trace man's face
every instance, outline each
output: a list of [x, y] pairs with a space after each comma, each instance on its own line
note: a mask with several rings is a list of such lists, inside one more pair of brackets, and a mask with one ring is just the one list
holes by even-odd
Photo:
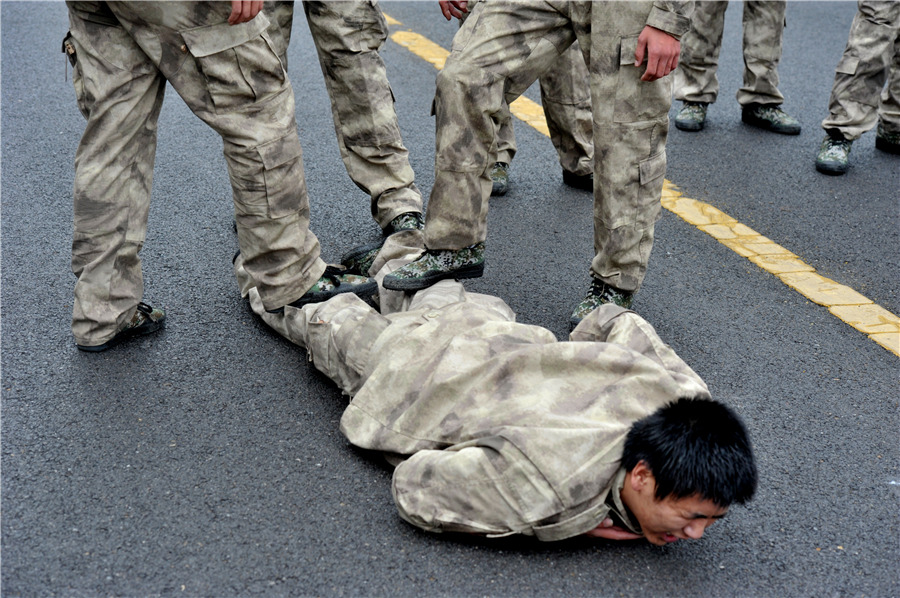
[[637, 519], [646, 539], [654, 545], [663, 545], [681, 539], [700, 539], [707, 528], [727, 513], [727, 507], [722, 507], [711, 501], [695, 495], [683, 498], [668, 497], [660, 501], [655, 497], [656, 483], [649, 469], [641, 462], [628, 474], [622, 494], [623, 500]]

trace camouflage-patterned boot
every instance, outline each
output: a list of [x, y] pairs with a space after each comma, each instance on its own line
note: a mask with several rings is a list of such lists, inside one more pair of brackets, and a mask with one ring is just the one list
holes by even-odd
[[879, 123], [876, 134], [875, 147], [878, 149], [887, 153], [896, 154], [900, 154], [900, 133], [890, 133], [886, 132], [882, 124]]
[[838, 134], [828, 134], [823, 140], [816, 158], [815, 166], [817, 171], [829, 175], [843, 175], [849, 168], [849, 155], [853, 141], [846, 140]]
[[677, 129], [687, 131], [699, 131], [703, 129], [705, 125], [708, 103], [684, 101], [682, 109], [677, 113], [674, 122]]
[[384, 236], [389, 236], [394, 233], [406, 230], [424, 230], [424, 219], [422, 214], [418, 212], [406, 212], [395, 217], [383, 230]]
[[166, 316], [162, 309], [154, 308], [140, 301], [132, 318], [123, 328], [119, 330], [113, 338], [100, 345], [75, 345], [79, 350], [90, 352], [101, 352], [113, 347], [130, 338], [152, 333], [164, 327]]
[[491, 196], [502, 196], [507, 193], [509, 186], [509, 164], [504, 162], [496, 162], [492, 168], [490, 173], [492, 184]]
[[601, 305], [608, 303], [613, 303], [626, 309], [630, 309], [633, 303], [633, 292], [621, 290], [605, 283], [598, 279], [594, 278], [591, 285], [590, 289], [585, 297], [575, 308], [569, 320], [570, 328], [577, 326], [588, 314]]
[[[345, 293], [354, 293], [362, 299], [369, 301], [377, 291], [378, 287], [376, 282], [366, 277], [348, 273], [342, 269], [332, 265], [328, 265], [325, 271], [318, 281], [302, 296], [288, 305], [299, 308], [307, 304], [325, 301], [337, 295]], [[273, 310], [265, 310], [271, 313], [283, 313], [284, 307], [280, 307]]]
[[352, 274], [364, 276], [370, 276], [369, 272], [382, 247], [384, 246], [384, 240], [362, 245], [351, 249], [344, 254], [340, 260], [340, 264], [344, 267], [347, 274]]
[[415, 291], [427, 288], [444, 279], [461, 279], [482, 277], [484, 268], [484, 243], [480, 242], [469, 247], [458, 250], [427, 250], [421, 257], [384, 277], [382, 284], [386, 289], [408, 291]]
[[770, 131], [782, 134], [791, 135], [798, 135], [801, 131], [801, 127], [800, 122], [788, 115], [777, 105], [748, 104], [742, 108], [742, 121], [750, 125]]
[[384, 245], [387, 237], [396, 233], [409, 230], [424, 230], [424, 220], [422, 214], [417, 212], [408, 212], [395, 217], [384, 230], [384, 239], [352, 248], [341, 257], [340, 263], [345, 269], [345, 273], [365, 276], [369, 276], [369, 272], [379, 252]]

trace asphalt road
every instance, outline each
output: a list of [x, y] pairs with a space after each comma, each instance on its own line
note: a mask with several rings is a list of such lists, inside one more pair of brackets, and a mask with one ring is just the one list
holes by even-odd
[[[708, 383], [713, 393], [743, 415], [754, 439], [761, 479], [757, 497], [748, 507], [736, 507], [701, 540], [667, 546], [580, 540], [545, 545], [528, 539], [485, 540], [421, 533], [396, 517], [389, 490], [390, 471], [378, 458], [350, 447], [336, 426], [346, 399], [308, 364], [303, 353], [265, 328], [239, 299], [229, 266], [237, 243], [231, 231], [232, 207], [220, 141], [170, 91], [161, 117], [153, 204], [143, 258], [147, 301], [168, 309], [166, 331], [95, 356], [75, 350], [69, 329], [74, 279], [70, 269], [72, 159], [84, 125], [58, 48], [68, 26], [63, 3], [2, 3], [2, 364], [2, 593], [7, 596], [277, 596], [899, 596], [898, 357], [674, 214], [664, 211], [646, 282], [634, 306]], [[734, 95], [741, 82], [740, 7], [730, 8], [719, 72], [722, 91], [702, 134], [670, 131], [668, 177], [688, 196], [711, 204], [792, 251], [818, 271], [899, 315], [898, 276], [900, 161], [875, 149], [873, 132], [854, 144], [850, 173], [826, 178], [812, 168], [835, 66], [844, 46], [855, 3], [790, 3], [781, 78], [786, 110], [800, 119], [804, 132], [795, 138], [773, 135], [742, 125]], [[551, 143], [520, 122], [511, 193], [491, 203], [486, 275], [466, 287], [504, 297], [524, 322], [544, 325], [564, 339], [568, 314], [587, 288], [591, 247], [591, 197], [563, 186]], [[365, 196], [348, 180], [337, 152], [328, 100], [302, 13], [297, 11], [290, 61], [313, 214], [326, 259], [378, 236]], [[433, 67], [390, 40], [383, 51], [418, 183], [427, 193], [433, 178]], [[383, 11], [446, 48], [457, 26], [444, 22], [434, 3], [385, 3]]]

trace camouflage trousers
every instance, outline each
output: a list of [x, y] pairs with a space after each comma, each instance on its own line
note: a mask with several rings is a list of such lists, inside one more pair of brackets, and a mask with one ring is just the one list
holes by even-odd
[[647, 21], [653, 4], [647, 2], [478, 2], [455, 37], [452, 52], [438, 78], [435, 100], [436, 126], [435, 182], [429, 202], [424, 241], [429, 249], [459, 249], [485, 240], [488, 203], [492, 184], [489, 172], [497, 147], [494, 122], [508, 104], [559, 61], [561, 54], [577, 40], [584, 54], [589, 55], [593, 126], [594, 218], [594, 258], [591, 265], [591, 275], [623, 290], [637, 290], [642, 283], [653, 242], [653, 231], [660, 212], [660, 197], [666, 166], [665, 147], [673, 78], [669, 76], [653, 82], [640, 82], [644, 67], [633, 66], [637, 38]]
[[[387, 37], [387, 24], [376, 0], [353, 0], [349, 1], [304, 1], [303, 7], [320, 63], [331, 104], [335, 130], [341, 157], [351, 180], [371, 198], [371, 213], [376, 222], [384, 229], [394, 217], [407, 212], [424, 212], [421, 194], [414, 181], [414, 173], [409, 162], [408, 151], [403, 143], [394, 104], [394, 96], [379, 52]], [[290, 39], [293, 10], [293, 2], [274, 2], [266, 8], [280, 25], [286, 46]]]
[[[577, 41], [563, 53], [557, 63], [539, 78], [542, 105], [551, 140], [564, 170], [580, 175], [591, 174], [593, 165], [592, 126], [589, 82], [589, 74]], [[497, 161], [511, 163], [517, 149], [514, 130], [509, 107], [505, 106], [498, 119], [497, 146]]]
[[[581, 176], [591, 174], [593, 156], [591, 111], [588, 69], [577, 40], [549, 70], [539, 77], [541, 101], [551, 141], [557, 153], [562, 169]], [[497, 118], [497, 162], [511, 163], [517, 151], [516, 141], [512, 118], [508, 106], [504, 106]], [[474, 9], [475, 2], [470, 2], [469, 9]], [[459, 24], [464, 23], [466, 14]]]
[[319, 279], [326, 266], [319, 256], [319, 242], [309, 229], [309, 209], [291, 85], [265, 31], [269, 21], [263, 14], [243, 25], [228, 26], [229, 4], [218, 2], [139, 2], [135, 3], [69, 2], [70, 30], [63, 47], [74, 67], [74, 83], [78, 105], [88, 122], [75, 157], [73, 271], [77, 275], [72, 327], [77, 344], [94, 345], [108, 341], [131, 318], [144, 292], [139, 254], [146, 236], [158, 123], [167, 80], [195, 114], [221, 135], [232, 188], [239, 243], [246, 267], [267, 307], [275, 308], [298, 298]]
[[[769, 0], [757, 1], [750, 0], [743, 2], [743, 53], [744, 65], [743, 84], [737, 93], [737, 100], [742, 105], [753, 103], [768, 105], [780, 105], [785, 99], [778, 89], [777, 66], [781, 58], [786, 2]], [[675, 75], [675, 96], [678, 100], [696, 102], [715, 103], [719, 89], [717, 74], [718, 58], [722, 44], [725, 11], [728, 5], [727, 0], [696, 2], [690, 31], [682, 38], [682, 47], [679, 65]]]
[[893, 134], [900, 133], [900, 3], [892, 1], [878, 2], [860, 1], [857, 14], [852, 23], [846, 48], [837, 66], [834, 83], [829, 101], [829, 114], [821, 124], [824, 129], [838, 129], [846, 140], [854, 140], [875, 126], [879, 119], [886, 132]]

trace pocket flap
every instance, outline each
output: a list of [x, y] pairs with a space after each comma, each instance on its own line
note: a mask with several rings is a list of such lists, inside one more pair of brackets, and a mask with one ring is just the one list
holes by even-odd
[[302, 156], [302, 152], [298, 134], [296, 130], [291, 133], [283, 137], [259, 146], [257, 148], [264, 166], [265, 170], [272, 170], [297, 158]]
[[632, 37], [622, 37], [620, 44], [620, 65], [628, 65], [633, 66], [635, 61], [635, 53], [637, 49], [638, 41], [638, 36], [634, 36]]
[[640, 162], [640, 184], [644, 185], [664, 175], [666, 170], [666, 152], [663, 151]]
[[852, 55], [844, 55], [839, 62], [836, 68], [837, 73], [852, 75], [856, 73], [859, 63], [859, 57]]
[[212, 55], [237, 46], [257, 37], [268, 28], [270, 22], [264, 13], [260, 12], [255, 18], [248, 22], [235, 25], [230, 25], [227, 21], [210, 25], [183, 30], [181, 34], [193, 57], [202, 57]]

